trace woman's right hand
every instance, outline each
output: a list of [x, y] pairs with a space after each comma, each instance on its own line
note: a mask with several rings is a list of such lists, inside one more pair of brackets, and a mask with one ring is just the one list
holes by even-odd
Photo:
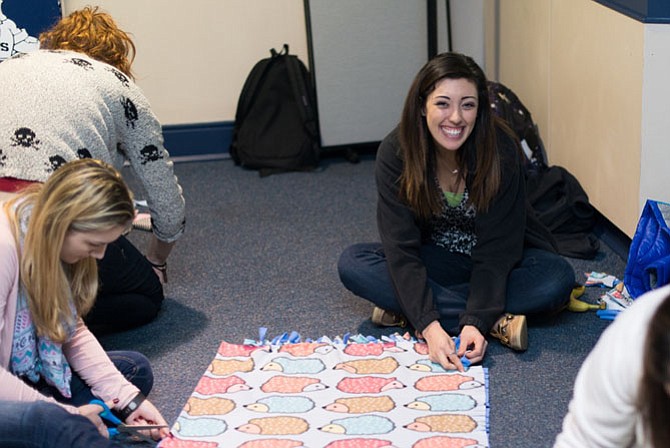
[[100, 413], [104, 411], [102, 407], [96, 404], [86, 404], [78, 407], [79, 414], [85, 417], [91, 421], [96, 427], [102, 436], [109, 439], [109, 435], [107, 427], [100, 416]]
[[432, 321], [422, 332], [422, 337], [426, 340], [428, 347], [430, 361], [438, 363], [444, 368], [448, 370], [457, 370], [463, 372], [464, 368], [460, 359], [456, 351], [455, 343], [448, 333], [443, 329], [439, 321]]

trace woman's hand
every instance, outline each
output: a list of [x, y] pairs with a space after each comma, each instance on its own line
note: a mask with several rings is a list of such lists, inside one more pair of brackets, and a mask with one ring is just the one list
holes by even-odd
[[450, 336], [442, 327], [438, 321], [433, 321], [422, 331], [422, 337], [426, 340], [428, 347], [430, 361], [440, 364], [444, 368], [448, 370], [452, 370], [465, 371], [460, 359], [460, 355], [457, 354], [455, 344], [453, 340]]
[[486, 351], [488, 343], [485, 338], [477, 328], [471, 325], [467, 325], [462, 328], [459, 338], [460, 338], [460, 343], [458, 353], [459, 358], [464, 355], [474, 364], [482, 361]]
[[79, 414], [85, 417], [91, 421], [95, 426], [103, 437], [109, 438], [108, 430], [105, 424], [99, 414], [104, 410], [102, 407], [96, 404], [86, 404], [78, 407]]
[[149, 400], [145, 399], [132, 414], [129, 415], [125, 422], [128, 425], [165, 425], [165, 428], [155, 429], [151, 430], [148, 434], [153, 440], [159, 440], [169, 435], [170, 431], [165, 420], [157, 409]]

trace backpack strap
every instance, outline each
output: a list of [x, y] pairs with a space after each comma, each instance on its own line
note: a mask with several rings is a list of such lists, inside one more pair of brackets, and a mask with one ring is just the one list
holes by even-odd
[[315, 121], [315, 112], [312, 110], [313, 104], [312, 96], [308, 86], [303, 81], [307, 75], [305, 68], [296, 56], [292, 55], [286, 55], [286, 65], [290, 82], [295, 100], [299, 103], [299, 110], [301, 119], [310, 135], [315, 139], [319, 137]]

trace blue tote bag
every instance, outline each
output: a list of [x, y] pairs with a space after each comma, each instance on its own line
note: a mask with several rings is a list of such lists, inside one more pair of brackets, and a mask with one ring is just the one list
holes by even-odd
[[624, 277], [624, 283], [631, 297], [635, 298], [650, 290], [670, 283], [670, 204], [651, 200], [647, 200], [632, 240]]

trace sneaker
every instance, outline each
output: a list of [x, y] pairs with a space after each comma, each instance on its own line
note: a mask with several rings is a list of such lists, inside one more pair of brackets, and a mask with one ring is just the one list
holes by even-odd
[[407, 322], [404, 316], [395, 313], [378, 307], [374, 307], [371, 319], [372, 323], [378, 326], [393, 327], [395, 326], [400, 327], [407, 327]]
[[508, 313], [506, 313], [495, 323], [490, 333], [495, 338], [499, 339], [502, 344], [518, 351], [525, 351], [528, 346], [527, 328], [526, 317], [523, 315], [515, 315]]

